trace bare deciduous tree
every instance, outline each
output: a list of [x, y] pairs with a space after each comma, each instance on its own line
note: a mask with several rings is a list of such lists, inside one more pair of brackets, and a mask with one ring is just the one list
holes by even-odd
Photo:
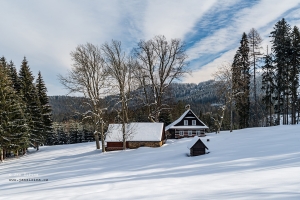
[[217, 128], [216, 131], [216, 133], [220, 133], [220, 130], [222, 126], [224, 118], [225, 111], [226, 109], [226, 105], [221, 106], [218, 110], [220, 111], [220, 116], [218, 113], [215, 118], [213, 117], [210, 118], [215, 121], [214, 122], [214, 123]]
[[119, 117], [122, 123], [123, 143], [123, 149], [126, 150], [126, 125], [129, 121], [128, 116], [128, 103], [130, 99], [130, 94], [131, 90], [134, 85], [133, 81], [132, 74], [133, 67], [135, 62], [130, 58], [126, 56], [121, 47], [121, 42], [112, 40], [111, 44], [105, 43], [102, 47], [103, 52], [105, 56], [106, 69], [108, 76], [109, 74], [110, 79], [109, 83], [111, 88], [119, 98], [118, 104], [122, 105], [121, 106], [120, 113], [121, 115]]
[[261, 44], [262, 40], [259, 34], [256, 29], [252, 28], [251, 28], [248, 34], [249, 47], [250, 63], [253, 67], [253, 85], [254, 103], [254, 117], [253, 122], [255, 123], [254, 126], [257, 126], [258, 119], [257, 118], [258, 111], [257, 98], [257, 90], [256, 88], [257, 84], [256, 75], [257, 61], [257, 57], [263, 54], [260, 52]]
[[102, 148], [102, 152], [105, 152], [105, 145], [104, 141], [105, 135], [103, 131], [104, 120], [103, 119], [103, 112], [104, 108], [100, 101], [103, 96], [104, 91], [106, 87], [105, 80], [106, 82], [106, 77], [104, 67], [104, 60], [101, 54], [101, 50], [96, 46], [92, 44], [88, 43], [86, 44], [77, 46], [76, 50], [71, 52], [71, 55], [73, 63], [72, 68], [66, 76], [59, 75], [58, 77], [62, 85], [71, 93], [80, 93], [84, 95], [89, 101], [88, 103], [91, 108], [91, 110], [84, 114], [86, 118], [90, 118], [94, 125], [94, 134], [96, 142], [96, 148], [100, 150], [99, 135], [99, 131], [101, 135]]
[[141, 40], [138, 44], [138, 48], [135, 49], [135, 55], [139, 63], [138, 67], [134, 70], [136, 79], [137, 79], [142, 89], [143, 93], [143, 100], [144, 106], [148, 106], [148, 118], [152, 121], [158, 122], [161, 110], [167, 108], [163, 101], [164, 101], [165, 93], [167, 89], [174, 80], [182, 78], [188, 71], [187, 68], [187, 64], [186, 60], [187, 56], [185, 52], [184, 44], [178, 39], [172, 39], [168, 42], [164, 36], [156, 36], [152, 39], [147, 41]]
[[[214, 73], [213, 74], [214, 79], [216, 82], [217, 92], [219, 96], [224, 95], [224, 100], [225, 98], [224, 104], [226, 104], [222, 107], [221, 124], [217, 121], [214, 119], [213, 119], [215, 122], [219, 130], [220, 126], [221, 127], [224, 115], [224, 113], [227, 107], [231, 108], [230, 109], [230, 132], [232, 132], [233, 126], [233, 116], [232, 118], [233, 110], [233, 104], [234, 96], [232, 90], [232, 75], [231, 66], [228, 62], [224, 62], [221, 66], [219, 66], [217, 71]], [[229, 104], [229, 106], [225, 105], [228, 104]]]

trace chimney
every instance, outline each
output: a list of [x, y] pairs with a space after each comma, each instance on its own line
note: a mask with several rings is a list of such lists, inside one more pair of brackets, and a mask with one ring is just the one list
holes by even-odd
[[185, 107], [186, 110], [190, 110], [190, 105], [188, 103]]

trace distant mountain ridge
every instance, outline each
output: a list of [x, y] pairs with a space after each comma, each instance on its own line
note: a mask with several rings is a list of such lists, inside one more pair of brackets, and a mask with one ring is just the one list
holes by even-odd
[[[187, 104], [195, 105], [211, 103], [218, 103], [218, 97], [216, 91], [215, 82], [213, 79], [208, 81], [202, 82], [198, 84], [190, 83], [172, 83], [169, 89], [173, 99], [176, 101], [181, 101]], [[49, 96], [49, 103], [51, 106], [53, 111], [53, 115], [54, 121], [63, 121], [70, 117], [76, 118], [75, 109], [80, 112], [84, 112], [89, 108], [82, 106], [85, 99], [84, 97], [62, 96]], [[194, 107], [196, 112], [198, 112], [198, 109]]]

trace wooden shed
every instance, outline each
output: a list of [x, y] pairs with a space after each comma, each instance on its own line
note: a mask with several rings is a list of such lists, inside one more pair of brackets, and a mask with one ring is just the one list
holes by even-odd
[[200, 138], [201, 137], [196, 136], [188, 143], [187, 147], [190, 151], [190, 156], [196, 156], [206, 154], [206, 149], [208, 150], [207, 146], [204, 144]]
[[[166, 136], [165, 138], [164, 124], [162, 123], [138, 122], [140, 123], [130, 123], [125, 125], [125, 129], [126, 147], [132, 149], [141, 147], [145, 146], [146, 147], [158, 147], [162, 146], [165, 142]], [[106, 148], [107, 151], [122, 150], [123, 148], [123, 139], [122, 124], [109, 124], [108, 130], [106, 134], [106, 138], [105, 140], [107, 145]]]

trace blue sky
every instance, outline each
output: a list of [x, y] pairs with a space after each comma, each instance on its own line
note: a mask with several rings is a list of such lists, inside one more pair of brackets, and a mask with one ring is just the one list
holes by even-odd
[[290, 25], [300, 27], [300, 0], [254, 0], [250, 1], [240, 0], [229, 0], [225, 1], [217, 0], [151, 0], [147, 1], [131, 0], [124, 1], [118, 0], [88, 0], [84, 1], [74, 0], [13, 0], [0, 0], [1, 11], [0, 27], [1, 31], [0, 40], [0, 56], [5, 56], [7, 60], [12, 60], [18, 69], [25, 55], [33, 73], [37, 77], [38, 70], [42, 73], [48, 89], [48, 95], [63, 95], [67, 93], [56, 79], [58, 74], [65, 75], [72, 65], [70, 54], [79, 44], [91, 43], [100, 45], [112, 39], [121, 41], [124, 48], [129, 51], [135, 46], [139, 40], [152, 38], [156, 35], [164, 35], [168, 38], [179, 38], [186, 43], [189, 65], [193, 72], [191, 76], [186, 76], [182, 82], [198, 83], [212, 78], [211, 74], [224, 62], [231, 62], [240, 40], [243, 32], [248, 32], [252, 28], [257, 29], [263, 39], [262, 46], [266, 52], [267, 44], [270, 48], [270, 41], [269, 34], [272, 30], [275, 23], [284, 17]]

